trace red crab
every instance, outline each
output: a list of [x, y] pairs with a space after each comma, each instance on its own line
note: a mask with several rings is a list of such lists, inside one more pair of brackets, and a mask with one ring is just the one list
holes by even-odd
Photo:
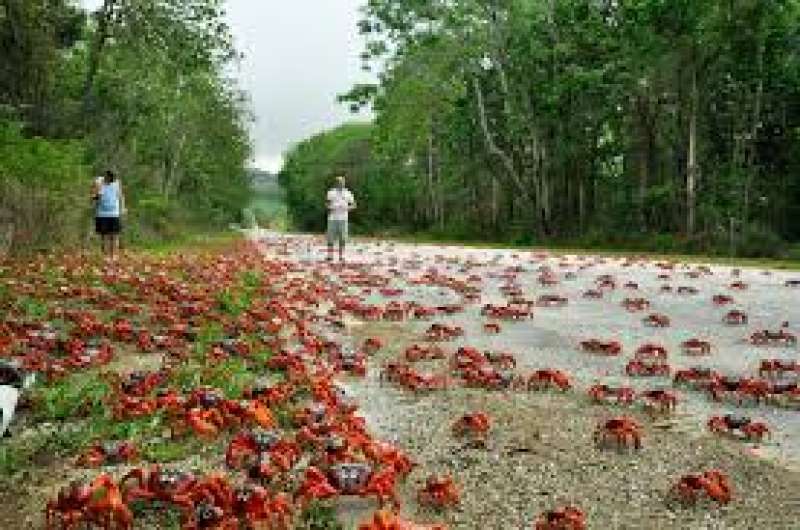
[[383, 341], [379, 338], [375, 337], [371, 337], [366, 339], [362, 348], [364, 352], [368, 355], [373, 355], [379, 351], [384, 345]]
[[735, 379], [721, 377], [711, 381], [706, 387], [714, 400], [719, 401], [725, 396], [734, 396], [740, 406], [746, 396], [758, 403], [769, 396], [771, 388], [768, 382], [751, 378]]
[[376, 471], [368, 463], [343, 463], [332, 466], [328, 476], [315, 466], [307, 468], [300, 485], [294, 496], [302, 507], [312, 500], [332, 498], [341, 495], [376, 496], [380, 505], [383, 506], [387, 500], [392, 502], [395, 507], [399, 509], [400, 503], [395, 493], [396, 472], [392, 466]]
[[501, 331], [501, 325], [495, 322], [488, 322], [483, 325], [483, 328], [484, 332], [491, 334], [499, 334]]
[[260, 486], [248, 484], [238, 488], [234, 491], [231, 508], [234, 514], [245, 521], [248, 528], [264, 528], [278, 530], [287, 530], [292, 527], [292, 519], [293, 507], [290, 499], [284, 494], [271, 495], [267, 490]]
[[594, 433], [594, 441], [601, 446], [606, 444], [609, 437], [613, 438], [616, 442], [618, 447], [626, 447], [630, 442], [636, 450], [641, 448], [641, 427], [636, 421], [626, 415], [601, 422], [596, 429]]
[[412, 314], [415, 319], [420, 320], [427, 320], [432, 318], [436, 316], [437, 312], [436, 308], [424, 306], [418, 306], [413, 309]]
[[613, 399], [619, 404], [631, 404], [636, 396], [635, 391], [629, 387], [611, 387], [607, 385], [598, 384], [593, 386], [589, 389], [588, 394], [593, 401], [598, 402], [606, 402], [611, 399]]
[[401, 384], [413, 371], [410, 365], [400, 362], [387, 362], [384, 366], [380, 374], [379, 380], [381, 383], [385, 380], [391, 383]]
[[748, 323], [748, 315], [744, 311], [738, 310], [731, 310], [724, 316], [723, 321], [725, 324], [733, 326], [734, 325], [744, 325]]
[[596, 300], [602, 299], [604, 295], [602, 290], [598, 289], [589, 289], [584, 291], [582, 295], [583, 299]]
[[748, 285], [744, 282], [740, 281], [734, 281], [736, 282], [732, 282], [729, 286], [729, 289], [742, 291], [748, 289]]
[[509, 370], [515, 368], [517, 364], [516, 358], [512, 353], [491, 351], [486, 351], [482, 353], [484, 357], [491, 365], [496, 365], [503, 370]]
[[355, 376], [362, 377], [366, 376], [367, 371], [366, 356], [362, 351], [348, 350], [346, 351], [340, 351], [331, 357], [331, 361], [337, 371], [345, 372]]
[[116, 402], [111, 407], [114, 418], [121, 420], [131, 418], [137, 418], [152, 415], [156, 410], [158, 405], [156, 400], [152, 398], [139, 397], [122, 394], [118, 397]]
[[673, 494], [686, 503], [690, 503], [694, 504], [697, 500], [699, 494], [703, 492], [710, 498], [722, 504], [726, 504], [731, 501], [732, 493], [728, 478], [721, 472], [717, 470], [711, 470], [700, 474], [691, 474], [683, 476], [672, 489]]
[[583, 351], [591, 353], [612, 356], [619, 355], [622, 351], [622, 344], [618, 341], [603, 341], [595, 339], [591, 339], [580, 342], [580, 344]]
[[83, 454], [77, 459], [77, 465], [88, 467], [96, 467], [134, 461], [138, 456], [138, 451], [135, 445], [130, 442], [125, 441], [123, 442], [98, 443], [92, 446]]
[[535, 530], [584, 530], [587, 528], [585, 514], [578, 508], [571, 506], [567, 506], [552, 510], [543, 512], [536, 521], [534, 527]]
[[564, 296], [552, 294], [548, 294], [542, 295], [537, 299], [536, 305], [542, 307], [562, 307], [568, 305], [568, 299]]
[[438, 346], [434, 345], [422, 345], [414, 344], [405, 349], [404, 353], [406, 360], [410, 362], [414, 362], [422, 360], [433, 359], [439, 359], [444, 358], [445, 354], [444, 350]]
[[[194, 506], [191, 496], [198, 482], [197, 478], [192, 474], [187, 472], [168, 470], [162, 470], [159, 465], [154, 465], [148, 470], [141, 468], [136, 468], [127, 473], [120, 481], [120, 485], [123, 490], [125, 503], [129, 504], [137, 499], [156, 501], [173, 504], [182, 510], [193, 510]], [[126, 486], [129, 480], [134, 480], [133, 486], [126, 488]]]
[[707, 355], [711, 353], [711, 343], [707, 341], [695, 338], [691, 338], [681, 343], [684, 354], [696, 356]]
[[362, 449], [365, 456], [372, 462], [378, 465], [384, 466], [388, 466], [394, 469], [397, 474], [402, 477], [407, 476], [413, 469], [416, 465], [404, 451], [389, 443], [381, 441], [370, 441], [362, 444]]
[[641, 298], [625, 298], [621, 303], [622, 307], [624, 307], [627, 311], [632, 312], [644, 311], [650, 307], [650, 303], [647, 299]]
[[785, 346], [795, 346], [797, 343], [797, 337], [793, 334], [782, 329], [777, 331], [763, 330], [757, 331], [750, 335], [749, 340], [751, 344], [762, 346], [778, 344], [781, 344]]
[[612, 290], [616, 288], [616, 281], [612, 276], [608, 275], [601, 275], [595, 281], [597, 288], [601, 289], [605, 289]]
[[446, 375], [438, 374], [424, 374], [409, 370], [401, 381], [402, 385], [411, 390], [416, 392], [423, 391], [446, 390], [450, 385], [450, 380]]
[[767, 397], [770, 401], [782, 406], [800, 408], [800, 384], [796, 383], [789, 383], [787, 384], [773, 384], [769, 389]]
[[98, 475], [90, 484], [74, 482], [59, 491], [56, 499], [47, 502], [45, 516], [47, 530], [54, 530], [59, 527], [63, 529], [76, 528], [82, 523], [94, 522], [98, 524], [103, 524], [104, 528], [127, 529], [132, 528], [133, 515], [121, 496], [119, 485], [107, 474]]
[[738, 431], [745, 438], [749, 440], [762, 440], [764, 435], [768, 435], [770, 431], [766, 424], [762, 422], [754, 421], [747, 417], [741, 417], [729, 415], [711, 417], [707, 424], [710, 431], [717, 433], [724, 433], [733, 434]]
[[186, 423], [197, 435], [207, 437], [215, 437], [225, 425], [225, 420], [220, 410], [215, 408], [205, 409], [197, 407], [192, 409], [187, 412], [184, 419]]
[[491, 418], [484, 412], [474, 412], [476, 413], [465, 414], [453, 424], [452, 429], [455, 436], [461, 437], [467, 434], [484, 441], [491, 426]]
[[643, 319], [643, 323], [648, 326], [652, 327], [661, 328], [665, 328], [670, 326], [671, 322], [670, 318], [666, 315], [658, 313], [654, 313], [649, 315]]
[[668, 363], [658, 360], [641, 360], [636, 359], [629, 361], [625, 368], [625, 372], [628, 376], [637, 377], [668, 376], [670, 374], [671, 368]]
[[735, 302], [732, 296], [721, 294], [717, 294], [712, 297], [712, 301], [714, 305], [719, 306], [727, 305]]
[[226, 464], [232, 469], [242, 469], [250, 461], [262, 453], [266, 452], [273, 448], [280, 440], [279, 434], [275, 431], [253, 430], [255, 431], [243, 431], [237, 434], [231, 441], [226, 451]]
[[570, 380], [570, 376], [561, 370], [551, 369], [536, 370], [527, 380], [527, 389], [538, 390], [556, 387], [563, 391], [569, 390], [572, 386]]
[[668, 356], [668, 353], [665, 347], [661, 345], [652, 343], [646, 343], [637, 348], [634, 355], [634, 359], [639, 360], [648, 360], [653, 359], [666, 360]]
[[444, 324], [433, 323], [426, 332], [425, 335], [427, 339], [432, 342], [441, 341], [448, 341], [464, 335], [464, 332], [462, 328], [458, 326], [451, 326]]
[[675, 372], [673, 381], [675, 385], [685, 384], [697, 388], [704, 386], [711, 382], [720, 378], [720, 374], [712, 369], [703, 367], [693, 367], [691, 368], [678, 370]]
[[645, 401], [645, 406], [648, 410], [669, 413], [675, 409], [677, 405], [677, 396], [673, 393], [666, 390], [657, 389], [655, 390], [649, 390], [640, 393], [640, 397]]
[[783, 360], [779, 359], [764, 359], [760, 361], [759, 372], [759, 377], [781, 377], [787, 372], [792, 372], [800, 376], [800, 362], [796, 361]]
[[451, 507], [457, 505], [460, 500], [460, 496], [458, 488], [451, 477], [445, 476], [431, 475], [426, 479], [425, 486], [418, 492], [418, 502], [423, 505], [433, 506], [439, 508]]

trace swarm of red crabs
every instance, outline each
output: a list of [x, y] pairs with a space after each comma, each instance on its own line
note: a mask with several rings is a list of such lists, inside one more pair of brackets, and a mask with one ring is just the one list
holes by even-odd
[[[748, 374], [724, 374], [701, 365], [673, 368], [666, 344], [699, 362], [723, 349], [702, 336], [682, 335], [680, 342], [659, 342], [666, 327], [680, 328], [680, 316], [660, 313], [659, 297], [697, 294], [698, 287], [663, 285], [660, 294], [638, 282], [609, 275], [598, 276], [580, 298], [545, 291], [566, 288], [584, 269], [564, 271], [569, 263], [531, 270], [541, 291], [533, 295], [522, 281], [523, 267], [508, 267], [491, 279], [504, 300], [481, 305], [482, 295], [491, 283], [465, 264], [457, 275], [408, 263], [391, 274], [376, 273], [365, 266], [340, 266], [334, 282], [289, 260], [264, 258], [245, 245], [230, 255], [196, 260], [180, 256], [154, 262], [135, 262], [108, 269], [87, 282], [95, 269], [86, 257], [65, 260], [62, 278], [50, 286], [16, 270], [20, 280], [8, 285], [12, 293], [49, 300], [47, 313], [35, 318], [15, 307], [0, 327], [0, 357], [53, 382], [78, 372], [102, 373], [108, 417], [120, 423], [155, 419], [167, 425], [171, 438], [217, 441], [225, 446], [224, 473], [199, 474], [180, 467], [149, 464], [139, 440], [98, 439], [82, 449], [74, 463], [82, 467], [106, 467], [95, 479], [65, 485], [45, 506], [47, 528], [75, 528], [83, 525], [130, 529], [136, 513], [167, 504], [178, 512], [183, 529], [292, 528], [298, 514], [315, 502], [353, 496], [368, 498], [378, 510], [361, 528], [415, 528], [395, 513], [402, 502], [397, 485], [408, 479], [416, 464], [401, 448], [371, 436], [354, 400], [336, 382], [337, 378], [374, 377], [399, 389], [425, 395], [463, 387], [505, 395], [512, 392], [568, 392], [582, 382], [557, 362], [535, 365], [527, 355], [497, 347], [496, 339], [546, 317], [569, 311], [573, 304], [606, 304], [622, 318], [631, 318], [654, 342], [631, 343], [604, 329], [578, 343], [586, 362], [610, 362], [620, 377], [641, 378], [633, 384], [597, 380], [587, 391], [590, 401], [602, 405], [639, 406], [652, 415], [671, 415], [689, 392], [704, 392], [712, 400], [739, 405], [753, 403], [800, 409], [799, 368], [796, 359], [781, 357], [781, 349], [796, 348], [797, 338], [787, 322], [750, 332], [743, 338], [762, 357]], [[348, 317], [369, 322], [421, 321], [414, 341], [386, 360], [387, 341], [368, 336], [346, 345], [329, 331], [346, 327]], [[592, 434], [598, 448], [641, 453], [649, 428], [626, 407], [625, 413], [601, 419]], [[704, 496], [724, 504], [733, 498], [730, 480], [719, 470], [680, 477], [671, 492], [689, 505]], [[742, 415], [721, 415], [708, 418], [706, 426], [714, 434], [759, 443], [772, 434], [767, 423]], [[457, 507], [462, 492], [457, 475], [427, 475], [413, 501], [439, 509]], [[504, 425], [481, 409], [451, 419], [451, 435], [484, 446]], [[695, 303], [708, 305], [716, 325], [748, 326], [745, 309], [730, 309], [735, 297], [719, 293], [711, 298], [689, 297]], [[586, 528], [583, 510], [569, 505], [541, 513], [534, 528]], [[234, 393], [216, 371], [237, 362], [266, 378]], [[122, 357], [135, 354], [158, 359], [150, 368], [117, 373], [109, 368]], [[456, 296], [448, 303], [410, 300], [416, 287], [445, 291]], [[251, 300], [242, 307], [229, 293], [246, 283]], [[462, 323], [467, 312], [485, 317], [475, 331]], [[201, 376], [187, 382], [183, 368], [202, 364]], [[667, 283], [680, 272], [665, 265], [658, 279]], [[692, 280], [711, 273], [698, 268], [685, 274]], [[139, 465], [123, 475], [106, 468]], [[729, 288], [742, 292], [748, 284], [734, 282]], [[260, 279], [245, 276], [251, 270], [263, 271]], [[642, 266], [634, 259], [623, 266]]]

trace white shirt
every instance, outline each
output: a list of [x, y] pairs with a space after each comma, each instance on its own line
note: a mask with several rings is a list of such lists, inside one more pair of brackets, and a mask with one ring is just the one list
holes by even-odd
[[355, 200], [353, 195], [349, 190], [345, 189], [333, 188], [327, 192], [327, 201], [329, 208], [328, 220], [333, 221], [347, 221], [350, 208], [355, 205]]

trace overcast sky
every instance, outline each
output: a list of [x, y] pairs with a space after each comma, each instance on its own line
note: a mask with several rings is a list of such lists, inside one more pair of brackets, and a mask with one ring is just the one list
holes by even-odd
[[[253, 132], [255, 148], [255, 165], [260, 168], [275, 171], [280, 168], [283, 153], [294, 143], [350, 119], [367, 119], [353, 117], [345, 107], [335, 102], [336, 95], [348, 90], [354, 83], [371, 79], [370, 75], [361, 71], [359, 57], [363, 43], [357, 31], [358, 9], [367, 0], [227, 0], [228, 17], [239, 48], [246, 56], [238, 72], [242, 87], [250, 93], [256, 120]], [[83, 5], [95, 9], [101, 0], [80, 0]]]

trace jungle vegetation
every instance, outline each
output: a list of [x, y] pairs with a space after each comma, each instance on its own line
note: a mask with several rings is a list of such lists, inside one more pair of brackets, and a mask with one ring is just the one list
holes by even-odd
[[88, 13], [72, 0], [0, 0], [0, 253], [52, 247], [55, 243], [75, 245], [87, 242], [93, 228], [89, 191], [93, 177], [110, 168], [121, 177], [131, 215], [123, 220], [128, 240], [168, 236], [194, 225], [222, 226], [235, 218], [249, 198], [249, 181], [244, 167], [251, 150], [248, 134], [248, 100], [230, 77], [231, 66], [239, 58], [224, 20], [224, 0], [104, 0], [97, 11]]
[[356, 86], [340, 99], [356, 112], [369, 107], [375, 116], [372, 124], [349, 124], [299, 143], [289, 154], [281, 177], [295, 224], [304, 229], [320, 230], [325, 222], [321, 193], [336, 172], [346, 172], [360, 203], [355, 227], [363, 232], [423, 233], [449, 239], [476, 239], [519, 243], [559, 243], [665, 251], [686, 251], [765, 256], [785, 255], [800, 236], [800, 1], [794, 0], [368, 0], [358, 29], [366, 39], [363, 68], [377, 71], [377, 83]]

